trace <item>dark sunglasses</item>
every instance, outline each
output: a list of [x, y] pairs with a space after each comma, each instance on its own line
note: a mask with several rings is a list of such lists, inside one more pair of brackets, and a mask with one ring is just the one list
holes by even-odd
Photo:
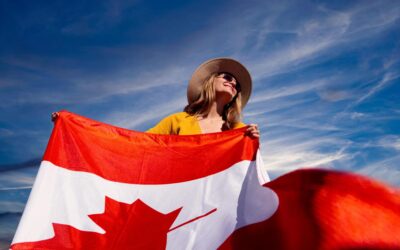
[[218, 73], [217, 77], [221, 77], [226, 80], [230, 82], [232, 81], [236, 82], [236, 83], [235, 87], [238, 92], [242, 91], [241, 90], [240, 84], [239, 83], [234, 76], [230, 74], [225, 72]]

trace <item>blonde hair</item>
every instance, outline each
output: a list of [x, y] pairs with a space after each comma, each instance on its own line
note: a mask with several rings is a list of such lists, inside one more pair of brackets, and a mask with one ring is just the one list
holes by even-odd
[[[199, 97], [193, 102], [188, 104], [184, 109], [184, 111], [191, 115], [198, 116], [206, 116], [209, 112], [212, 104], [215, 100], [215, 93], [214, 80], [218, 74], [214, 72], [209, 78], [204, 81]], [[238, 92], [232, 100], [224, 107], [223, 114], [223, 120], [225, 121], [224, 128], [227, 129], [232, 129], [236, 123], [241, 122], [241, 92]]]

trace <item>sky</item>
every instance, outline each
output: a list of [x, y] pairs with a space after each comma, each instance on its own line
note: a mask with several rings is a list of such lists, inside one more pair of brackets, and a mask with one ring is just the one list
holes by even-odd
[[97, 120], [133, 130], [143, 131], [155, 125], [161, 118], [183, 109], [186, 104], [186, 89], [188, 80], [196, 67], [206, 60], [217, 57], [229, 57], [237, 59], [249, 69], [253, 79], [253, 94], [243, 112], [244, 123], [257, 123], [261, 131], [261, 150], [265, 165], [272, 179], [299, 168], [324, 168], [347, 171], [371, 177], [389, 185], [400, 186], [400, 22], [400, 2], [396, 0], [328, 1], [128, 1], [0, 1], [0, 248], [6, 246], [12, 237], [28, 196], [53, 126], [50, 117], [51, 111], [66, 110]]

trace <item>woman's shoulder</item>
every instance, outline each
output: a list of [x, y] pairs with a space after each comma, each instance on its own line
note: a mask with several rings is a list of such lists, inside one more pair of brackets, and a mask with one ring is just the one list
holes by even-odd
[[189, 114], [186, 112], [176, 112], [178, 113], [174, 113], [166, 117], [165, 119], [168, 119], [178, 121], [190, 119], [193, 119], [194, 117], [194, 116]]
[[158, 134], [180, 134], [183, 126], [183, 128], [190, 127], [192, 127], [195, 122], [195, 117], [185, 112], [178, 112], [169, 115], [163, 118], [157, 125], [146, 131], [146, 132]]
[[194, 117], [186, 112], [182, 111], [183, 112], [178, 112], [170, 115], [170, 116], [183, 118], [192, 117]]

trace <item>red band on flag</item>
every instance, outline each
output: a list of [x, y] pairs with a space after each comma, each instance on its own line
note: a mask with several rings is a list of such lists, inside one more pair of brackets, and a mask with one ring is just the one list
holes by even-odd
[[[245, 160], [254, 161], [259, 142], [244, 135], [246, 128], [237, 129], [220, 133], [192, 136], [184, 136], [158, 135], [133, 131], [112, 126], [65, 111], [61, 111], [55, 123], [55, 127], [49, 141], [43, 160], [49, 161], [58, 166], [76, 171], [90, 172], [109, 180], [134, 184], [161, 184], [182, 182], [200, 178], [223, 171], [238, 162]], [[227, 152], [231, 152], [229, 157], [222, 157]], [[174, 150], [179, 147], [179, 151]]]

